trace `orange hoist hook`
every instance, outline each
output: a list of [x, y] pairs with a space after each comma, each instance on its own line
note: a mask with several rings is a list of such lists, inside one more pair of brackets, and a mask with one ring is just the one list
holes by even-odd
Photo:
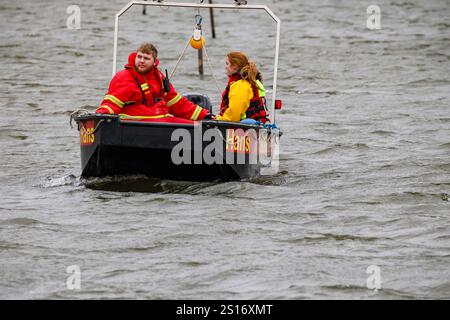
[[197, 14], [195, 17], [196, 25], [194, 29], [193, 34], [190, 41], [190, 45], [195, 49], [199, 50], [203, 48], [205, 44], [205, 39], [202, 35], [201, 22], [202, 24], [202, 18], [200, 14]]

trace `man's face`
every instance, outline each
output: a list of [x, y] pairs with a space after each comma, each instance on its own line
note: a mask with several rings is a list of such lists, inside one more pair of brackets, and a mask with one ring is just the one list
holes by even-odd
[[138, 51], [136, 56], [135, 63], [136, 70], [141, 74], [144, 74], [150, 71], [153, 67], [155, 63], [155, 60], [152, 54], [148, 54]]

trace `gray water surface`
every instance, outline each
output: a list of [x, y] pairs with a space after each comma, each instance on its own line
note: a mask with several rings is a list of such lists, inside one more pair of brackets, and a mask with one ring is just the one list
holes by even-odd
[[[367, 6], [374, 3], [362, 1], [289, 1], [263, 0], [251, 3], [267, 4], [282, 21], [278, 95], [284, 105], [276, 120], [284, 133], [281, 140], [280, 173], [253, 181], [197, 183], [160, 180], [139, 176], [81, 180], [78, 131], [69, 127], [69, 113], [78, 108], [93, 110], [99, 105], [111, 79], [114, 17], [127, 0], [76, 1], [81, 10], [81, 30], [68, 30], [66, 9], [73, 1], [41, 1], [7, 0], [0, 3], [1, 108], [0, 127], [1, 160], [0, 165], [0, 299], [92, 299], [105, 298], [164, 299], [450, 299], [450, 107], [450, 7], [448, 1], [376, 1], [381, 10], [381, 30], [366, 29]], [[216, 39], [211, 39], [207, 12], [203, 13], [208, 55], [220, 86], [226, 86], [224, 55], [229, 50], [245, 50], [261, 69], [268, 84], [273, 78], [274, 24], [262, 13], [216, 10]], [[159, 48], [162, 67], [172, 68], [192, 31], [196, 10], [156, 9], [143, 16], [139, 9], [132, 9], [120, 24], [118, 70], [125, 64], [127, 55], [143, 41], [153, 41]], [[219, 94], [206, 64], [204, 81], [198, 80], [196, 53], [189, 49], [172, 82], [179, 91], [201, 91], [209, 94], [218, 111]], [[81, 268], [81, 289], [68, 290], [66, 268], [74, 264]], [[368, 289], [368, 266], [379, 266], [381, 291]]]

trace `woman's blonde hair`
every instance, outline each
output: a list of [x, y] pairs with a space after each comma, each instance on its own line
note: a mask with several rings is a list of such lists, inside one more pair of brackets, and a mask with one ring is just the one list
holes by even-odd
[[237, 67], [238, 72], [242, 78], [250, 82], [253, 87], [256, 87], [256, 82], [257, 76], [259, 72], [254, 62], [249, 60], [247, 56], [242, 52], [237, 51], [233, 52], [230, 52], [226, 55], [231, 65]]

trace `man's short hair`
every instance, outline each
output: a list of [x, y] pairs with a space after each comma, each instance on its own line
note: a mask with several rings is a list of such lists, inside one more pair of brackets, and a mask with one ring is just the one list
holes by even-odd
[[158, 52], [156, 48], [153, 44], [149, 43], [142, 43], [137, 50], [137, 52], [141, 52], [147, 54], [151, 54], [155, 60], [157, 57]]

